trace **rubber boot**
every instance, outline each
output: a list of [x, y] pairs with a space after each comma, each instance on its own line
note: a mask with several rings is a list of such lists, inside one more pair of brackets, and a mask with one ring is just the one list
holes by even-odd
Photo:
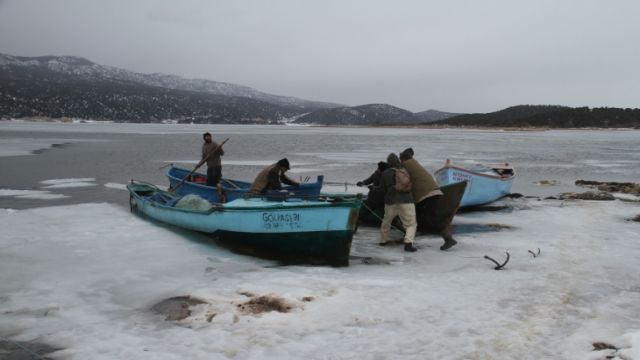
[[445, 241], [444, 244], [439, 249], [443, 251], [448, 249], [456, 245], [457, 241], [453, 238], [449, 230], [447, 229], [441, 233], [442, 236]]
[[417, 250], [416, 246], [415, 248], [413, 244], [414, 243], [405, 243], [404, 246], [404, 251], [407, 252], [416, 252]]

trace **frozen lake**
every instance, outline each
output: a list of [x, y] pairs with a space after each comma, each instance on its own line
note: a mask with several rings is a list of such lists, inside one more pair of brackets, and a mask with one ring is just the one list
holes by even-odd
[[[459, 245], [444, 253], [437, 249], [443, 241], [436, 236], [417, 236], [418, 253], [404, 253], [401, 247], [378, 247], [376, 228], [362, 227], [354, 237], [351, 266], [344, 268], [289, 266], [228, 252], [202, 235], [152, 223], [129, 213], [124, 185], [131, 178], [166, 184], [161, 167], [171, 162], [191, 167], [198, 159], [202, 132], [211, 131], [218, 142], [228, 137], [223, 164], [223, 175], [250, 181], [262, 167], [285, 156], [291, 160], [294, 176], [325, 175], [326, 180], [354, 182], [367, 176], [387, 154], [412, 146], [419, 161], [433, 172], [449, 158], [462, 163], [509, 162], [519, 172], [512, 191], [541, 198], [567, 191], [587, 191], [572, 184], [576, 179], [637, 182], [640, 177], [640, 132], [573, 130], [532, 132], [461, 130], [286, 127], [280, 126], [227, 126], [71, 124], [0, 122], [0, 341], [45, 343], [59, 350], [48, 356], [58, 359], [606, 359], [640, 359], [640, 223], [627, 220], [640, 214], [637, 196], [605, 202], [510, 199], [511, 211], [459, 214], [455, 220]], [[183, 320], [169, 321], [150, 310], [154, 304], [173, 296], [193, 296], [203, 301]], [[288, 312], [246, 312], [247, 301], [266, 295], [288, 304]], [[504, 270], [496, 271], [484, 255], [503, 261], [507, 250], [512, 258]], [[594, 343], [603, 343], [613, 348], [594, 351]], [[538, 186], [541, 180], [555, 182], [554, 186]]]
[[[518, 176], [511, 191], [533, 196], [556, 195], [561, 192], [579, 190], [572, 184], [578, 179], [609, 181], [637, 181], [640, 177], [640, 131], [607, 130], [517, 131], [351, 128], [337, 128], [231, 125], [222, 126], [123, 124], [79, 124], [0, 122], [0, 165], [3, 169], [0, 188], [19, 190], [44, 190], [64, 196], [49, 199], [44, 203], [33, 198], [0, 196], [0, 207], [15, 208], [100, 201], [126, 204], [126, 198], [117, 189], [117, 184], [125, 184], [131, 179], [147, 180], [160, 185], [167, 185], [162, 166], [173, 163], [191, 167], [198, 161], [202, 132], [212, 132], [217, 142], [229, 137], [223, 160], [225, 176], [251, 181], [263, 167], [285, 156], [292, 162], [292, 176], [299, 177], [325, 175], [325, 180], [352, 183], [365, 178], [374, 170], [377, 162], [385, 159], [389, 152], [399, 152], [409, 146], [415, 149], [416, 157], [431, 173], [441, 167], [447, 158], [463, 164], [507, 162], [515, 166]], [[69, 178], [93, 178], [92, 186], [64, 187], [44, 189], [43, 181]], [[542, 186], [535, 184], [542, 180], [553, 181], [556, 186]], [[17, 156], [34, 152], [38, 155]]]

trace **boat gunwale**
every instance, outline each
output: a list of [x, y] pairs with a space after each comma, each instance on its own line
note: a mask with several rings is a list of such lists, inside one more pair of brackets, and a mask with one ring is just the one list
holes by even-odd
[[475, 176], [480, 176], [496, 180], [505, 181], [512, 181], [516, 176], [515, 169], [511, 168], [513, 170], [513, 174], [505, 177], [502, 176], [492, 175], [476, 172], [470, 170], [462, 167], [451, 165], [445, 165], [445, 166], [435, 171], [434, 175], [439, 173], [439, 172], [448, 170], [452, 169], [464, 172], [471, 174]]
[[[271, 205], [267, 206], [249, 206], [225, 207], [225, 205], [220, 203], [214, 203], [209, 210], [197, 210], [193, 209], [177, 208], [173, 206], [169, 206], [147, 198], [136, 193], [136, 191], [129, 188], [131, 184], [127, 184], [130, 195], [155, 207], [165, 208], [174, 211], [179, 211], [189, 213], [208, 215], [214, 212], [231, 212], [253, 210], [262, 212], [272, 210], [279, 210], [277, 211], [288, 210], [337, 207], [354, 208], [359, 208], [361, 201], [358, 199], [347, 199], [337, 202], [323, 202], [319, 201], [313, 204], [309, 203], [304, 204], [290, 203], [295, 205], [286, 206], [279, 204], [275, 206]], [[155, 188], [152, 190], [156, 193], [167, 193], [159, 189]]]
[[[178, 182], [178, 183], [184, 180], [177, 177], [170, 173], [172, 169], [176, 169], [188, 171], [184, 169], [171, 165], [164, 175], [167, 177]], [[185, 179], [184, 182], [189, 184], [189, 186], [194, 186], [201, 190], [210, 190], [213, 186], [209, 186]], [[224, 188], [225, 191], [234, 191], [245, 192], [249, 190], [241, 187], [234, 187], [236, 188], [230, 187], [232, 188]], [[193, 175], [206, 176], [206, 175], [198, 172], [194, 172]], [[229, 182], [230, 180], [225, 178], [221, 178], [221, 181]], [[249, 183], [243, 181], [243, 183]]]
[[[245, 184], [249, 184], [247, 188], [239, 187], [235, 185], [237, 187], [223, 187], [224, 191], [239, 192], [243, 193], [249, 191], [251, 186], [250, 182], [240, 180], [236, 180]], [[170, 173], [172, 169], [185, 170], [188, 174], [188, 170], [178, 167], [171, 165], [166, 172], [165, 175], [167, 177], [178, 182], [184, 180], [175, 176]], [[202, 184], [187, 180], [184, 181], [190, 186], [194, 186], [201, 190], [209, 190], [214, 187]], [[305, 188], [309, 187], [310, 188], [318, 185], [318, 184], [322, 185], [322, 182], [318, 181], [321, 175], [318, 175], [315, 182], [301, 183], [299, 185]], [[221, 180], [234, 185], [235, 180], [231, 180], [226, 178], [221, 178]], [[194, 175], [206, 176], [205, 174], [198, 172], [193, 172]]]

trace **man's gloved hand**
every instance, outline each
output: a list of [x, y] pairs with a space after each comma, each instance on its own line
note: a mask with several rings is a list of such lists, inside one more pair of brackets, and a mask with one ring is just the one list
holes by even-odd
[[365, 184], [361, 181], [359, 181], [355, 184], [359, 187], [361, 187]]

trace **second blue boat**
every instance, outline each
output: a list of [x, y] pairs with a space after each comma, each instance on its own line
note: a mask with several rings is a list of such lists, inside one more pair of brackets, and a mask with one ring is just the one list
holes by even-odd
[[[184, 183], [175, 189], [176, 193], [181, 195], [194, 194], [198, 195], [213, 203], [218, 203], [222, 202], [219, 194], [216, 188], [211, 186], [206, 185], [207, 176], [201, 173], [194, 172]], [[279, 199], [284, 192], [288, 196], [294, 196], [302, 198], [311, 198], [319, 196], [323, 184], [324, 176], [318, 175], [316, 182], [308, 183], [301, 183], [298, 187], [290, 186], [283, 186], [283, 192], [274, 191], [265, 193], [265, 197], [275, 199]], [[224, 197], [227, 202], [244, 197], [250, 192], [251, 183], [242, 181], [223, 178], [221, 181]], [[174, 189], [190, 172], [189, 170], [172, 166], [167, 170], [166, 175], [170, 183], [170, 188]]]

